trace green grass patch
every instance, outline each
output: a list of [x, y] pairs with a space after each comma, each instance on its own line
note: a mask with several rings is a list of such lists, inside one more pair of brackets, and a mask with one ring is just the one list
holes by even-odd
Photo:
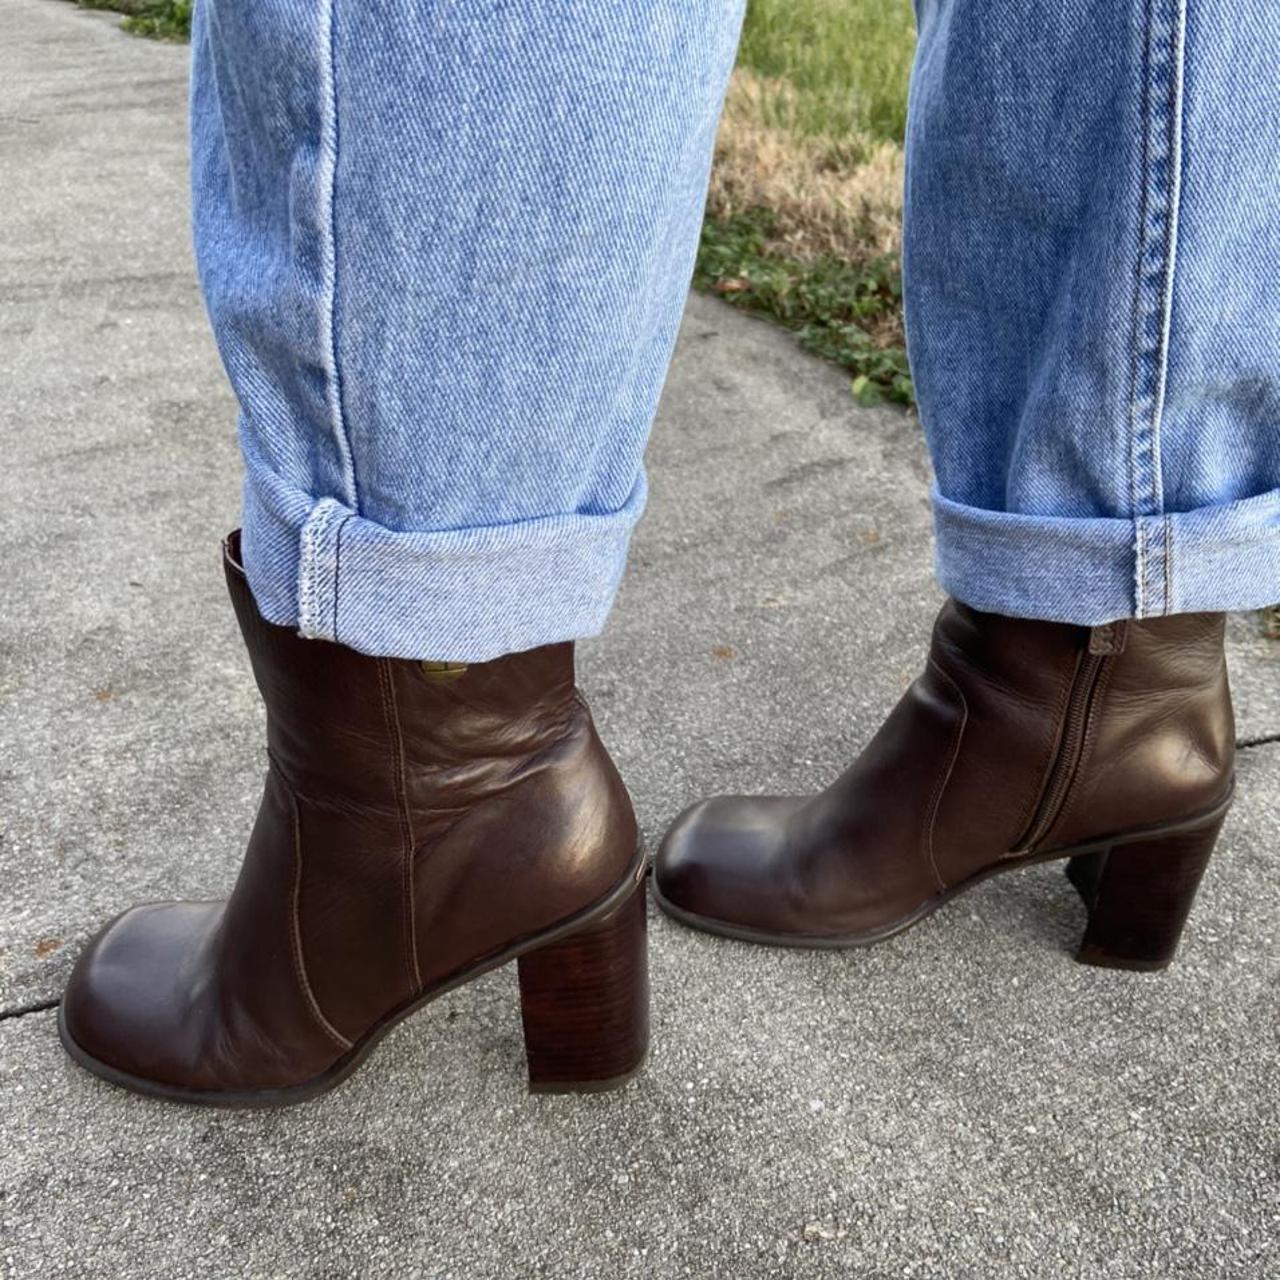
[[78, 7], [119, 12], [126, 15], [121, 27], [132, 33], [162, 40], [181, 41], [189, 40], [192, 8], [192, 0], [76, 0]]
[[739, 65], [780, 86], [780, 91], [765, 98], [766, 122], [800, 134], [828, 140], [836, 151], [853, 138], [901, 143], [905, 132], [907, 86], [914, 46], [914, 20], [909, 0], [749, 0], [738, 58]]
[[[886, 189], [882, 152], [899, 150], [905, 132], [907, 89], [916, 36], [910, 0], [748, 0], [734, 85], [751, 86], [750, 95], [737, 95], [722, 127], [694, 283], [747, 310], [770, 317], [796, 333], [802, 346], [851, 372], [853, 392], [864, 403], [884, 400], [911, 405], [914, 397], [902, 335], [898, 192]], [[877, 155], [877, 170], [865, 167]]]
[[887, 325], [896, 325], [901, 305], [900, 266], [896, 255], [883, 255], [858, 264], [829, 256], [800, 262], [769, 249], [774, 217], [768, 209], [756, 209], [725, 220], [709, 219], [704, 226], [694, 279], [695, 286], [716, 293], [734, 306], [770, 317], [792, 331], [806, 350], [832, 361], [853, 374], [852, 390], [862, 404], [887, 400], [905, 404], [912, 403], [912, 387], [905, 350], [897, 343], [880, 344], [871, 334]]

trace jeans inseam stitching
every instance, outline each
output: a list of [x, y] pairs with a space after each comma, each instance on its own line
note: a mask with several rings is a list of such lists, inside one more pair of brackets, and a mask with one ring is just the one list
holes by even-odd
[[327, 540], [326, 531], [331, 518], [332, 506], [322, 501], [309, 515], [301, 530], [301, 552], [299, 572], [299, 629], [306, 636], [324, 635], [320, 621], [321, 607], [318, 598], [321, 583], [329, 576], [321, 567], [323, 558], [322, 547]]
[[[1150, 156], [1149, 130], [1150, 106], [1150, 39], [1153, 0], [1146, 0], [1144, 7], [1144, 29], [1140, 105], [1142, 121], [1140, 167], [1139, 238], [1134, 280], [1131, 329], [1128, 462], [1129, 468], [1130, 510], [1136, 520], [1140, 515], [1138, 493], [1138, 401], [1145, 263], [1148, 244], [1148, 215]], [[1141, 546], [1140, 537], [1136, 549], [1139, 559], [1137, 570], [1141, 572]]]
[[1143, 8], [1144, 22], [1140, 108], [1142, 122], [1140, 168], [1139, 235], [1137, 259], [1135, 264], [1131, 328], [1128, 462], [1129, 470], [1130, 511], [1134, 522], [1134, 563], [1135, 614], [1140, 617], [1145, 616], [1146, 586], [1145, 538], [1138, 494], [1138, 409], [1145, 266], [1148, 244], [1148, 219], [1150, 152], [1149, 126], [1150, 110], [1150, 40], [1153, 0], [1147, 0]]
[[1181, 210], [1181, 167], [1185, 40], [1185, 0], [1168, 0], [1172, 29], [1168, 34], [1166, 137], [1167, 202], [1164, 237], [1166, 248], [1162, 272], [1160, 307], [1160, 330], [1157, 345], [1157, 375], [1152, 418], [1152, 494], [1160, 512], [1164, 512], [1161, 454], [1163, 416], [1167, 394], [1168, 362], [1172, 318], [1173, 284], [1177, 263]]
[[1185, 37], [1185, 0], [1167, 0], [1172, 28], [1168, 33], [1166, 108], [1166, 168], [1167, 197], [1159, 320], [1160, 324], [1156, 353], [1156, 386], [1154, 390], [1151, 430], [1152, 500], [1154, 506], [1163, 517], [1160, 550], [1164, 597], [1159, 612], [1166, 615], [1171, 611], [1172, 582], [1171, 569], [1172, 548], [1169, 518], [1164, 501], [1162, 469], [1162, 444], [1163, 418], [1167, 393], [1169, 348], [1171, 339], [1174, 276], [1176, 271], [1181, 210], [1181, 167]]
[[1147, 588], [1146, 526], [1143, 518], [1139, 515], [1135, 520], [1135, 544], [1137, 579], [1137, 596], [1135, 612], [1138, 617], [1146, 617]]
[[323, 17], [326, 43], [324, 95], [325, 109], [321, 124], [321, 149], [325, 159], [323, 200], [327, 202], [323, 246], [323, 281], [326, 297], [322, 311], [324, 356], [328, 387], [326, 397], [341, 465], [344, 495], [347, 505], [358, 514], [359, 504], [353, 452], [345, 418], [343, 389], [338, 359], [337, 326], [337, 223], [336, 196], [339, 132], [338, 117], [335, 0], [325, 0]]
[[341, 557], [343, 533], [347, 524], [353, 517], [349, 515], [345, 515], [339, 524], [334, 537], [334, 567], [332, 589], [331, 638], [334, 643], [339, 643], [338, 629], [339, 609], [339, 591], [342, 562]]
[[[1167, 379], [1181, 194], [1181, 123], [1185, 37], [1185, 0], [1147, 0], [1144, 11], [1140, 228], [1132, 328], [1130, 416], [1130, 499], [1135, 520], [1148, 516], [1166, 516], [1162, 486], [1161, 439]], [[1153, 611], [1148, 561], [1153, 555], [1145, 529], [1137, 540], [1138, 616], [1168, 612], [1171, 582], [1167, 560], [1168, 538], [1163, 535], [1153, 554], [1159, 556], [1164, 598]], [[1162, 252], [1155, 276], [1148, 270], [1148, 258], [1155, 244], [1151, 228], [1154, 172], [1151, 148], [1157, 105], [1165, 110], [1165, 135], [1163, 201], [1159, 212]], [[1156, 95], [1154, 49], [1157, 39], [1166, 47]], [[1148, 315], [1158, 323], [1154, 341], [1148, 342], [1145, 332]], [[1139, 411], [1139, 398], [1150, 401], [1149, 423]], [[1149, 364], [1152, 385], [1148, 388], [1143, 366]]]

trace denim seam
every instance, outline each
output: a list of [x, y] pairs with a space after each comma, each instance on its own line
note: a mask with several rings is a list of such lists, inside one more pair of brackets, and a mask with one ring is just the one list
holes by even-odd
[[[298, 574], [298, 629], [304, 637], [331, 640], [335, 638], [332, 623], [336, 623], [337, 609], [336, 593], [338, 564], [336, 554], [341, 527], [351, 517], [335, 499], [322, 499], [310, 512], [299, 534], [300, 550]], [[338, 522], [338, 532], [332, 531], [335, 518]]]
[[1140, 518], [1147, 532], [1143, 543], [1146, 549], [1146, 602], [1147, 617], [1169, 613], [1168, 577], [1169, 541], [1172, 525], [1168, 512]]
[[[1135, 276], [1130, 371], [1130, 503], [1135, 525], [1135, 613], [1140, 617], [1169, 612], [1172, 593], [1169, 563], [1171, 529], [1166, 523], [1154, 530], [1145, 520], [1164, 515], [1161, 448], [1181, 196], [1181, 152], [1185, 34], [1185, 0], [1147, 0], [1143, 48], [1141, 181], [1138, 258]], [[1156, 131], [1163, 127], [1163, 147]]]
[[[1140, 107], [1141, 121], [1140, 188], [1138, 218], [1138, 250], [1134, 273], [1130, 341], [1128, 427], [1128, 448], [1130, 515], [1136, 518], [1139, 513], [1137, 440], [1141, 329], [1143, 290], [1143, 271], [1147, 249], [1149, 186], [1147, 179], [1149, 168], [1149, 141], [1148, 130], [1150, 90], [1150, 17], [1152, 0], [1147, 0], [1143, 10], [1144, 20]], [[1139, 613], [1142, 606], [1141, 576], [1143, 560], [1141, 544], [1141, 526], [1135, 526], [1136, 583]]]
[[1155, 404], [1153, 408], [1153, 492], [1159, 512], [1164, 510], [1162, 443], [1164, 413], [1166, 404], [1175, 276], [1178, 258], [1182, 195], [1182, 118], [1184, 99], [1186, 0], [1170, 0], [1172, 29], [1170, 33], [1170, 88], [1167, 115], [1168, 134], [1166, 151], [1168, 202], [1163, 290], [1160, 302], [1160, 327]]
[[1137, 563], [1138, 594], [1137, 605], [1133, 612], [1140, 618], [1147, 617], [1147, 527], [1140, 517], [1133, 521], [1135, 538], [1134, 552]]
[[327, 203], [326, 216], [323, 220], [323, 283], [325, 294], [321, 315], [323, 330], [326, 397], [342, 470], [342, 492], [345, 503], [354, 511], [359, 511], [353, 452], [345, 418], [342, 383], [338, 361], [337, 328], [337, 222], [336, 197], [339, 132], [337, 90], [335, 0], [327, 0], [322, 7], [322, 38], [326, 45], [326, 56], [319, 60], [324, 72], [321, 90], [324, 97], [320, 141], [323, 158], [323, 198]]
[[332, 613], [330, 637], [334, 643], [339, 643], [339, 605], [342, 563], [342, 539], [345, 528], [354, 515], [349, 513], [344, 515], [338, 525], [334, 538], [334, 566], [332, 590]]

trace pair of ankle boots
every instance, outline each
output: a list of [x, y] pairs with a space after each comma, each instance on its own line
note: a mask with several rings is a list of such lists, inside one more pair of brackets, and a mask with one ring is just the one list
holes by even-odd
[[[649, 1041], [644, 858], [629, 797], [574, 683], [572, 644], [555, 645], [466, 666], [371, 657], [264, 622], [251, 599], [233, 534], [223, 549], [228, 585], [268, 715], [268, 773], [244, 865], [228, 901], [137, 906], [104, 927], [79, 959], [60, 1007], [60, 1035], [73, 1057], [101, 1077], [143, 1093], [210, 1105], [265, 1106], [302, 1101], [338, 1084], [360, 1064], [387, 1030], [439, 994], [515, 959], [531, 1089], [592, 1091], [623, 1083], [641, 1067]], [[836, 948], [873, 943], [903, 930], [984, 877], [1039, 861], [1062, 859], [1088, 910], [1081, 961], [1132, 969], [1159, 969], [1170, 962], [1233, 792], [1234, 735], [1220, 615], [1185, 615], [1091, 628], [988, 615], [950, 601], [936, 620], [927, 665], [856, 762], [818, 796], [711, 799], [688, 810], [669, 831], [654, 859], [654, 898], [669, 915], [701, 929], [762, 943]]]

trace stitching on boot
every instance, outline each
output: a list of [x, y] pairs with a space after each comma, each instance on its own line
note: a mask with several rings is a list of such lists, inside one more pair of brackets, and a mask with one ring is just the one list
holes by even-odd
[[408, 973], [414, 991], [420, 990], [422, 984], [417, 952], [413, 873], [415, 840], [407, 798], [403, 741], [391, 665], [389, 659], [378, 659], [379, 682], [385, 716], [391, 741], [393, 783], [402, 842], [401, 897]]
[[952, 775], [959, 753], [962, 737], [967, 724], [969, 713], [966, 699], [958, 683], [931, 657], [928, 663], [952, 688], [959, 700], [961, 714], [959, 722], [954, 731], [950, 757], [935, 786], [926, 810], [924, 826], [921, 834], [922, 848], [940, 891], [945, 891], [947, 886], [938, 869], [933, 844], [933, 835], [937, 814], [946, 786]]
[[354, 1043], [339, 1032], [324, 1016], [307, 976], [302, 951], [299, 912], [299, 903], [302, 879], [301, 826], [299, 808], [296, 796], [290, 790], [289, 799], [294, 836], [295, 874], [291, 902], [290, 941], [295, 973], [305, 1000], [313, 1016], [322, 1030], [344, 1049], [350, 1049]]

